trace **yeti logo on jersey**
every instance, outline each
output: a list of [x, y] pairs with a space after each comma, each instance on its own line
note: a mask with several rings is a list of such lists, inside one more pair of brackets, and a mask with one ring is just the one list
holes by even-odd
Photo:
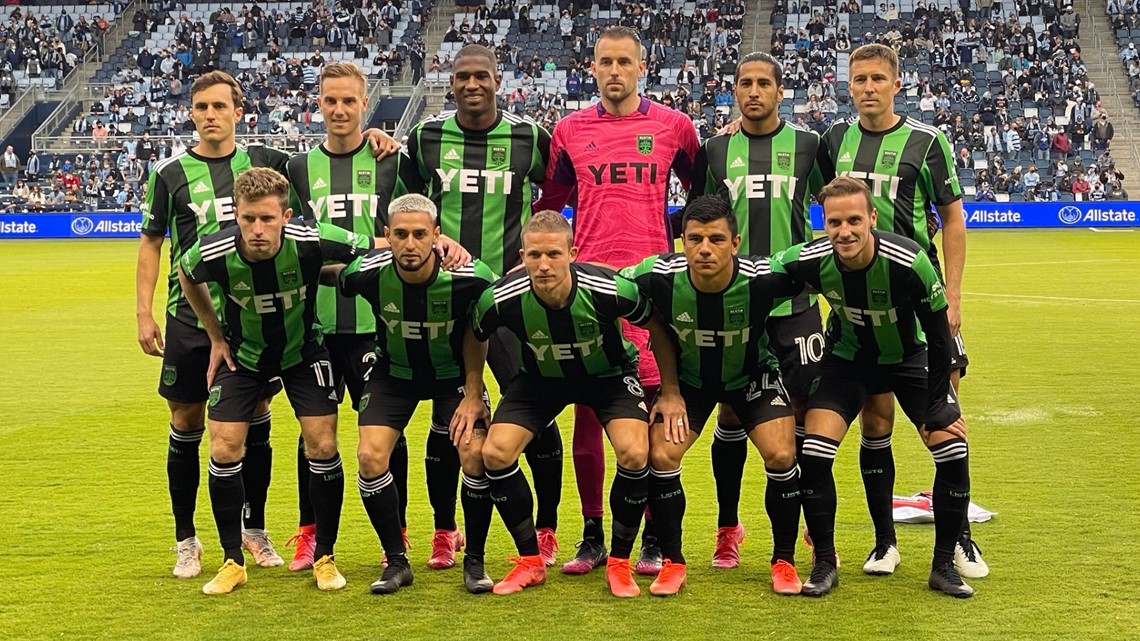
[[886, 290], [880, 289], [871, 289], [871, 299], [873, 303], [878, 304], [886, 304], [888, 301], [888, 294]]
[[730, 309], [728, 313], [728, 324], [731, 326], [741, 326], [745, 324], [746, 320], [745, 310], [741, 308]]
[[431, 307], [433, 316], [447, 316], [449, 311], [449, 301], [445, 300], [433, 300]]
[[205, 225], [209, 220], [209, 213], [213, 210], [215, 221], [231, 221], [235, 219], [234, 210], [234, 202], [232, 197], [222, 197], [215, 199], [206, 199], [199, 203], [191, 202], [187, 204], [194, 213], [199, 225]]
[[654, 137], [650, 134], [643, 134], [637, 136], [637, 146], [638, 152], [644, 155], [648, 155], [652, 153], [654, 146]]
[[450, 335], [454, 328], [456, 320], [432, 322], [406, 321], [382, 319], [390, 334], [399, 335], [402, 339], [415, 340], [434, 340], [443, 335]]
[[270, 314], [278, 311], [275, 301], [280, 300], [283, 310], [289, 310], [304, 303], [307, 289], [306, 285], [299, 288], [275, 293], [250, 296], [236, 296], [231, 293], [227, 296], [240, 306], [243, 310], [250, 311], [260, 314]]
[[579, 335], [586, 338], [595, 336], [598, 331], [598, 325], [591, 321], [582, 321], [578, 323], [578, 331]]
[[370, 211], [378, 211], [379, 198], [373, 194], [333, 194], [308, 200], [308, 204], [312, 211], [318, 214], [323, 213], [328, 219], [339, 219], [350, 215], [354, 218], [364, 216]]
[[500, 164], [506, 162], [507, 151], [506, 147], [498, 146], [493, 146], [491, 149], [491, 159], [493, 163]]
[[777, 152], [777, 167], [783, 170], [787, 170], [791, 168], [792, 162], [791, 154], [786, 152]]
[[484, 194], [502, 194], [509, 195], [512, 190], [514, 172], [506, 170], [472, 169], [463, 168], [447, 169], [437, 168], [436, 172], [444, 192], [457, 191], [461, 193]]
[[748, 342], [750, 335], [750, 327], [734, 330], [727, 330], [681, 329], [672, 324], [671, 326], [679, 341], [691, 343], [698, 347], [716, 347], [720, 345], [728, 347], [739, 346]]
[[868, 310], [843, 306], [838, 309], [841, 309], [847, 321], [855, 325], [862, 326], [872, 325], [877, 327], [884, 325], [884, 316], [891, 325], [897, 323], [897, 315], [896, 308], [891, 308], [887, 310]]
[[545, 361], [549, 359], [557, 361], [575, 359], [579, 353], [583, 358], [588, 357], [593, 353], [595, 349], [601, 348], [603, 336], [599, 335], [595, 338], [579, 342], [562, 344], [558, 343], [538, 345], [528, 342], [526, 343], [538, 361]]
[[862, 179], [867, 183], [871, 190], [873, 196], [888, 198], [892, 200], [897, 198], [900, 180], [897, 176], [873, 172], [853, 171], [839, 171], [841, 175]]
[[729, 178], [725, 178], [723, 182], [734, 200], [742, 197], [748, 199], [757, 199], [790, 197], [795, 193], [798, 177], [775, 174], [750, 174]]
[[296, 269], [288, 270], [282, 273], [282, 280], [285, 285], [290, 286], [296, 286], [299, 282], [299, 277]]
[[368, 188], [372, 186], [372, 181], [373, 175], [371, 171], [365, 170], [357, 170], [357, 186], [363, 188]]
[[893, 151], [884, 151], [880, 160], [880, 165], [886, 169], [892, 169], [895, 165], [897, 161], [897, 153]]

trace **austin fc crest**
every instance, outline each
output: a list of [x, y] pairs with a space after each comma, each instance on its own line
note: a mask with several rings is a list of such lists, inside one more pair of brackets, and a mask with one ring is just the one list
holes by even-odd
[[500, 146], [493, 146], [491, 150], [491, 158], [492, 162], [497, 164], [506, 162], [507, 151], [506, 147]]
[[372, 186], [373, 176], [371, 171], [367, 170], [359, 170], [357, 173], [357, 186], [363, 188], [368, 188]]
[[432, 309], [432, 314], [437, 317], [448, 315], [449, 301], [445, 300], [434, 300], [431, 305]]
[[297, 270], [293, 269], [282, 272], [282, 281], [285, 286], [295, 286], [299, 284], [299, 276]]
[[728, 313], [728, 322], [730, 326], [736, 327], [743, 326], [746, 322], [745, 310], [742, 308], [737, 308], [733, 309], [730, 309]]
[[886, 290], [882, 289], [871, 289], [871, 299], [873, 303], [878, 304], [887, 304], [888, 300], [888, 294]]
[[648, 155], [652, 153], [654, 144], [653, 135], [649, 134], [644, 134], [642, 135], [638, 135], [637, 140], [637, 146], [638, 152], [644, 155]]
[[588, 321], [583, 321], [578, 323], [578, 333], [583, 338], [589, 338], [596, 335], [598, 327], [596, 323]]
[[880, 160], [880, 166], [887, 170], [895, 167], [897, 160], [897, 153], [893, 151], [884, 151]]
[[792, 162], [791, 154], [786, 152], [777, 152], [777, 167], [782, 170], [787, 170], [791, 168]]

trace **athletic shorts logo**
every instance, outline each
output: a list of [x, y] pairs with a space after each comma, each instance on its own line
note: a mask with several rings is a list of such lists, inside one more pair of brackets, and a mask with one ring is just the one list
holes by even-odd
[[74, 219], [71, 224], [71, 228], [74, 233], [81, 236], [84, 236], [94, 231], [95, 225], [91, 219], [85, 216], [81, 216]]
[[871, 299], [873, 303], [878, 304], [886, 304], [888, 301], [888, 294], [886, 290], [880, 289], [871, 289]]
[[897, 159], [897, 153], [893, 151], [886, 151], [882, 154], [879, 165], [884, 169], [892, 169], [896, 165]]
[[728, 313], [728, 325], [735, 327], [743, 326], [746, 322], [745, 310], [741, 308], [730, 309]]
[[215, 407], [220, 400], [222, 392], [222, 388], [220, 385], [216, 385], [211, 387], [209, 391], [208, 405], [211, 407]]
[[506, 162], [507, 151], [506, 147], [500, 146], [493, 146], [491, 150], [491, 161], [498, 164]]
[[282, 273], [282, 280], [285, 286], [295, 286], [299, 284], [299, 276], [297, 270], [293, 269], [294, 270], [287, 270]]
[[363, 188], [368, 188], [372, 186], [373, 179], [373, 175], [372, 171], [366, 170], [357, 170], [357, 186]]
[[654, 145], [654, 137], [650, 134], [644, 134], [642, 135], [638, 135], [637, 140], [637, 148], [638, 152], [644, 155], [648, 155], [652, 153]]
[[173, 365], [164, 365], [162, 373], [162, 381], [164, 385], [171, 386], [175, 384], [177, 380], [177, 368]]
[[359, 412], [363, 412], [367, 407], [370, 400], [370, 393], [366, 393], [362, 395], [359, 404]]
[[1058, 217], [1061, 222], [1067, 225], [1073, 225], [1081, 221], [1082, 215], [1080, 209], [1074, 206], [1067, 206], [1059, 208], [1058, 212]]
[[582, 321], [578, 323], [578, 332], [581, 338], [587, 338], [597, 335], [598, 328], [597, 324], [591, 321]]
[[792, 164], [791, 154], [786, 152], [777, 152], [777, 167], [785, 170], [790, 169]]
[[449, 301], [445, 300], [432, 301], [432, 314], [435, 316], [444, 316], [448, 315], [449, 309]]

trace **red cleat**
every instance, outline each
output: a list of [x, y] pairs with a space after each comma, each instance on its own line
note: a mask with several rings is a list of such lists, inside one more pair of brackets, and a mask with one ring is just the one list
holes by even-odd
[[610, 556], [607, 561], [606, 574], [606, 580], [611, 592], [615, 597], [624, 598], [630, 598], [639, 596], [641, 590], [632, 577], [632, 570], [629, 559], [621, 559]]
[[746, 534], [742, 525], [738, 523], [735, 527], [720, 527], [717, 532], [716, 544], [712, 564], [714, 568], [728, 569], [739, 567], [739, 545], [745, 540]]
[[295, 547], [293, 558], [289, 565], [289, 571], [299, 571], [311, 568], [314, 562], [316, 524], [311, 525], [299, 526], [296, 534], [287, 541], [285, 547]]
[[455, 566], [455, 555], [463, 546], [465, 542], [461, 533], [457, 530], [436, 530], [432, 540], [432, 554], [427, 563], [428, 567], [434, 569], [446, 569]]
[[677, 564], [665, 559], [657, 577], [650, 586], [650, 593], [655, 596], [671, 596], [677, 594], [685, 584], [687, 576], [685, 564]]
[[526, 588], [543, 584], [546, 580], [546, 566], [541, 556], [516, 557], [507, 560], [517, 564], [493, 589], [494, 594], [505, 595], [519, 592]]
[[799, 595], [802, 589], [802, 583], [793, 565], [785, 560], [780, 560], [771, 566], [772, 587], [775, 593], [783, 595]]
[[559, 547], [556, 534], [554, 530], [550, 528], [540, 528], [536, 530], [540, 554], [547, 567], [553, 566], [556, 562], [556, 557]]

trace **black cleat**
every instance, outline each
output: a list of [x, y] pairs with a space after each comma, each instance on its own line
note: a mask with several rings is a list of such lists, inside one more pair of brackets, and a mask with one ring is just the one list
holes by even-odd
[[388, 557], [388, 564], [385, 568], [380, 578], [371, 584], [370, 591], [374, 594], [391, 594], [396, 592], [402, 587], [410, 586], [413, 582], [413, 572], [405, 555]]
[[494, 582], [485, 570], [483, 559], [478, 557], [469, 556], [465, 554], [463, 560], [463, 569], [464, 583], [468, 592], [472, 594], [479, 594], [491, 592], [494, 586]]
[[563, 574], [578, 575], [584, 575], [601, 566], [606, 565], [608, 558], [606, 547], [601, 543], [593, 539], [585, 539], [576, 545], [577, 551], [574, 558], [563, 564], [562, 569]]
[[937, 590], [957, 598], [968, 598], [974, 596], [974, 589], [963, 582], [952, 561], [948, 561], [934, 567], [931, 572], [928, 582], [929, 587], [933, 590]]
[[637, 574], [647, 576], [656, 576], [661, 571], [664, 559], [661, 548], [658, 544], [656, 538], [647, 538], [643, 540], [639, 558], [634, 566], [634, 570]]
[[803, 584], [800, 594], [812, 597], [820, 597], [826, 595], [839, 585], [839, 578], [837, 568], [832, 564], [825, 562], [817, 562], [813, 567], [808, 581]]

